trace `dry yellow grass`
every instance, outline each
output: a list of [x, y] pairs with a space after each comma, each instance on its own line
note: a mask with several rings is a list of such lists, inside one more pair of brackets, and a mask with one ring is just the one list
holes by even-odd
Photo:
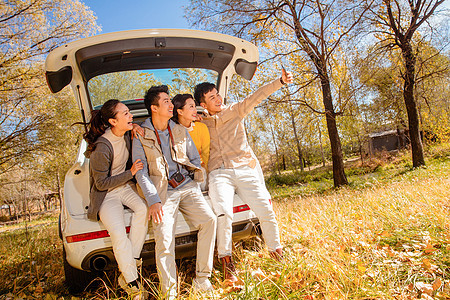
[[[242, 290], [232, 291], [222, 287], [217, 280], [214, 299], [450, 299], [450, 175], [448, 162], [436, 163], [427, 168], [407, 171], [397, 176], [389, 176], [389, 182], [373, 182], [358, 190], [344, 188], [318, 195], [280, 199], [274, 203], [286, 252], [284, 265], [270, 259], [266, 252], [257, 253], [236, 248]], [[202, 299], [202, 296], [190, 295], [185, 299]]]
[[[379, 186], [358, 191], [343, 189], [325, 196], [314, 196], [284, 201], [277, 204], [277, 209], [284, 242], [287, 247], [290, 273], [294, 271], [309, 279], [302, 288], [305, 295], [309, 294], [319, 298], [329, 299], [364, 298], [403, 298], [414, 297], [424, 291], [416, 286], [417, 282], [431, 283], [437, 280], [450, 285], [449, 263], [450, 221], [450, 179], [446, 177], [396, 182], [383, 186]], [[288, 287], [292, 285], [291, 291], [299, 291], [298, 279], [291, 275], [283, 284]], [[449, 293], [450, 286], [444, 291], [443, 283], [441, 288], [432, 291], [432, 295]], [[297, 264], [297, 268], [292, 268], [292, 264]]]
[[[257, 252], [244, 250], [238, 244], [235, 253], [241, 284], [240, 289], [232, 290], [221, 284], [219, 272], [214, 273], [213, 282], [216, 289], [213, 295], [193, 294], [190, 289], [193, 262], [187, 262], [181, 269], [181, 299], [297, 299], [450, 299], [450, 164], [448, 160], [431, 164], [426, 168], [403, 172], [383, 182], [372, 181], [363, 188], [344, 188], [323, 193], [279, 199], [274, 202], [285, 248], [285, 263], [279, 263], [270, 259], [266, 251]], [[29, 229], [27, 235], [23, 230], [0, 234], [0, 295], [0, 299], [16, 298], [39, 299], [71, 299], [64, 288], [61, 258], [61, 245], [57, 237], [56, 224]], [[86, 299], [119, 299], [122, 294], [115, 283], [108, 283], [84, 295]], [[154, 276], [153, 271], [147, 271], [146, 276]]]

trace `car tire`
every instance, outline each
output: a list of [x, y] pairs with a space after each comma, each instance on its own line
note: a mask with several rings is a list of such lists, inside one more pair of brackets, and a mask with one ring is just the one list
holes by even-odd
[[94, 287], [93, 284], [95, 279], [99, 274], [92, 272], [77, 269], [73, 267], [67, 262], [65, 250], [63, 246], [63, 261], [65, 277], [65, 284], [70, 294], [74, 295], [78, 295], [84, 291], [89, 287]]

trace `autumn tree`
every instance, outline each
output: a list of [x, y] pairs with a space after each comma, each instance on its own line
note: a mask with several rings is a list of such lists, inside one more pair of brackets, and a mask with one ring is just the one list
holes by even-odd
[[[81, 2], [77, 0], [60, 1], [46, 0], [8, 1], [2, 1], [0, 12], [0, 153], [0, 174], [10, 171], [16, 165], [32, 157], [33, 153], [57, 146], [52, 144], [51, 130], [47, 130], [53, 112], [49, 112], [44, 104], [48, 98], [49, 92], [45, 82], [43, 64], [46, 54], [53, 49], [74, 39], [93, 34], [98, 30], [93, 13]], [[66, 108], [58, 105], [58, 111]]]
[[337, 127], [337, 117], [339, 113], [336, 109], [333, 94], [336, 90], [331, 81], [332, 70], [330, 60], [346, 39], [351, 38], [350, 34], [360, 21], [362, 16], [369, 6], [371, 1], [354, 1], [338, 0], [322, 1], [312, 0], [290, 1], [274, 1], [270, 0], [258, 1], [217, 0], [213, 1], [192, 0], [188, 14], [193, 25], [199, 27], [236, 35], [257, 42], [267, 41], [273, 39], [279, 43], [278, 55], [286, 54], [285, 45], [290, 44], [289, 49], [295, 52], [301, 51], [315, 71], [315, 79], [320, 82], [323, 103], [332, 153], [334, 185], [340, 186], [348, 183], [344, 170], [342, 149]]
[[[365, 48], [364, 55], [357, 62], [355, 71], [363, 85], [366, 98], [364, 102], [359, 104], [360, 110], [364, 115], [365, 125], [369, 132], [393, 129], [408, 130], [408, 118], [403, 95], [404, 79], [402, 75], [404, 71], [402, 60], [399, 49], [386, 51], [378, 45]], [[416, 36], [413, 43], [416, 55], [415, 98], [420, 127], [425, 137], [430, 137], [434, 140], [445, 141], [450, 138], [450, 124], [448, 120], [450, 103], [449, 98], [450, 59], [442, 49], [445, 45], [441, 45], [440, 41], [434, 45]]]
[[273, 173], [277, 172], [279, 173], [287, 168], [283, 161], [282, 155], [283, 157], [284, 140], [282, 134], [285, 127], [284, 120], [281, 116], [283, 113], [279, 106], [266, 103], [256, 108], [252, 114], [245, 120], [246, 130], [249, 142], [256, 155], [257, 155], [263, 168], [270, 169]]
[[407, 117], [404, 108], [402, 96], [402, 85], [400, 71], [398, 67], [401, 63], [396, 55], [393, 57], [387, 53], [387, 57], [383, 59], [383, 53], [379, 53], [375, 47], [369, 47], [364, 50], [364, 55], [357, 60], [356, 67], [354, 71], [362, 83], [363, 91], [366, 95], [365, 100], [358, 105], [363, 111], [365, 121], [365, 125], [368, 129], [368, 133], [397, 128], [402, 129], [406, 129]]
[[153, 74], [135, 71], [127, 71], [125, 72], [117, 72], [104, 74], [93, 78], [88, 82], [88, 88], [91, 100], [94, 107], [103, 103], [110, 99], [126, 100], [130, 100], [144, 98], [145, 93], [151, 85], [162, 84], [154, 78]]
[[420, 53], [422, 54], [418, 59], [419, 64], [418, 73], [419, 75], [416, 84], [416, 91], [417, 101], [419, 105], [419, 116], [421, 127], [425, 133], [424, 137], [443, 142], [448, 142], [450, 139], [450, 57], [443, 54], [433, 47], [427, 47]]
[[172, 69], [170, 70], [173, 76], [172, 82], [169, 84], [171, 88], [171, 92], [180, 93], [187, 93], [192, 94], [195, 89], [196, 85], [201, 82], [217, 82], [217, 74], [215, 71], [209, 70], [190, 68], [180, 68], [178, 69]]
[[382, 0], [381, 4], [371, 9], [372, 14], [370, 19], [375, 27], [374, 31], [377, 37], [382, 41], [381, 45], [387, 49], [392, 50], [399, 49], [401, 53], [402, 63], [402, 72], [403, 86], [402, 91], [408, 119], [408, 123], [412, 154], [412, 160], [414, 168], [425, 164], [422, 141], [421, 141], [418, 110], [415, 90], [417, 78], [417, 49], [414, 44], [414, 36], [416, 36], [420, 27], [428, 22], [433, 15], [444, 0]]

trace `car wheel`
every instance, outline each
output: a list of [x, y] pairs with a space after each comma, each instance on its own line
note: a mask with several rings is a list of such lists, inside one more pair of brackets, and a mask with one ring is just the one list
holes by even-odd
[[63, 246], [63, 256], [65, 279], [65, 284], [70, 294], [75, 295], [79, 294], [86, 290], [89, 287], [93, 287], [94, 280], [99, 274], [92, 272], [80, 270], [71, 266], [67, 261], [66, 256], [66, 252]]

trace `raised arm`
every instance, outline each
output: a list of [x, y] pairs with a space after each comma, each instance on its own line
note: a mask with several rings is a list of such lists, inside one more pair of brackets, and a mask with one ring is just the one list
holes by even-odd
[[269, 97], [273, 93], [281, 88], [284, 84], [288, 84], [293, 82], [293, 77], [291, 72], [288, 72], [282, 69], [281, 77], [273, 81], [272, 82], [261, 87], [252, 94], [243, 100], [239, 102], [231, 105], [230, 109], [237, 110], [240, 117], [243, 118], [247, 116], [253, 109], [265, 99]]

